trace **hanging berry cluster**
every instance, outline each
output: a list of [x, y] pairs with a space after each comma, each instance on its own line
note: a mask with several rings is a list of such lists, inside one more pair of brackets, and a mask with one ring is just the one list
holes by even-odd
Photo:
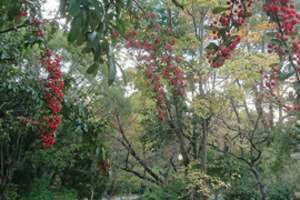
[[[20, 10], [20, 14], [19, 15], [20, 17], [18, 23], [21, 23], [24, 16], [25, 18], [28, 14], [27, 10], [23, 9], [25, 10]], [[19, 3], [22, 9], [23, 6], [21, 6], [25, 3], [22, 1], [19, 2]]]
[[212, 10], [214, 14], [224, 11], [217, 20], [211, 23], [209, 27], [205, 27], [209, 30], [212, 30], [213, 38], [214, 42], [210, 43], [206, 48], [208, 61], [213, 68], [217, 68], [222, 66], [226, 60], [230, 58], [232, 52], [237, 46], [240, 43], [241, 37], [240, 35], [236, 35], [232, 36], [231, 29], [241, 27], [244, 23], [247, 17], [251, 16], [251, 14], [247, 8], [251, 7], [252, 0], [228, 0], [227, 3], [227, 7], [217, 7]]
[[33, 35], [36, 37], [41, 37], [45, 35], [43, 33], [41, 27], [45, 25], [46, 21], [44, 19], [40, 18], [41, 19], [36, 18], [32, 18], [31, 20], [33, 25], [35, 28], [36, 33]]
[[[263, 75], [263, 70], [260, 70], [259, 73], [262, 74], [265, 79], [269, 81], [267, 81], [265, 83], [266, 87], [271, 88], [275, 86], [276, 86], [276, 79], [278, 79], [278, 74], [275, 74], [279, 71], [278, 67], [275, 67], [273, 70], [274, 74], [273, 75], [269, 77], [269, 75], [267, 74]], [[272, 81], [271, 82], [268, 80], [272, 79]]]
[[36, 127], [36, 130], [42, 140], [42, 145], [46, 148], [51, 147], [55, 140], [54, 136], [57, 132], [59, 123], [60, 123], [61, 117], [58, 116], [58, 114], [61, 109], [60, 103], [63, 97], [62, 89], [64, 85], [64, 81], [60, 80], [62, 75], [61, 70], [57, 68], [60, 61], [60, 57], [56, 56], [55, 62], [51, 59], [52, 51], [47, 50], [44, 54], [42, 60], [42, 66], [48, 73], [48, 77], [44, 81], [43, 85], [45, 93], [44, 99], [49, 101], [49, 106], [48, 104], [49, 111], [44, 110], [43, 117], [42, 115], [43, 122], [29, 120], [29, 119], [17, 117], [25, 126], [29, 123]]
[[105, 161], [100, 161], [98, 162], [98, 166], [100, 166], [99, 170], [100, 174], [101, 174], [105, 175], [102, 173], [111, 171], [111, 167], [110, 163], [108, 159], [103, 160]]
[[[145, 18], [148, 23], [149, 29], [155, 29], [156, 34], [152, 40], [144, 41], [139, 41], [134, 38], [137, 36], [137, 31], [131, 29], [125, 32], [126, 39], [124, 41], [126, 47], [132, 55], [134, 55], [139, 63], [140, 63], [147, 68], [143, 71], [147, 80], [149, 86], [151, 87], [154, 94], [153, 97], [156, 102], [158, 110], [158, 117], [163, 123], [165, 116], [167, 107], [165, 103], [166, 93], [165, 94], [166, 87], [164, 87], [161, 81], [161, 77], [166, 80], [171, 87], [174, 95], [177, 98], [185, 96], [185, 94], [182, 70], [177, 65], [183, 61], [179, 56], [172, 53], [173, 47], [176, 43], [176, 39], [173, 37], [171, 37], [171, 30], [160, 31], [161, 27], [156, 21], [156, 17], [154, 13], [146, 13]], [[165, 34], [167, 38], [166, 44], [164, 44], [159, 34]], [[115, 37], [120, 35], [114, 31]]]
[[57, 55], [54, 62], [51, 58], [53, 52], [49, 50], [44, 53], [42, 60], [42, 67], [48, 72], [48, 76], [43, 85], [45, 93], [44, 99], [49, 100], [49, 106], [48, 104], [49, 111], [44, 114], [48, 114], [48, 117], [46, 117], [43, 114], [44, 126], [37, 126], [37, 130], [42, 140], [42, 145], [46, 148], [51, 146], [55, 142], [54, 136], [57, 132], [59, 122], [60, 124], [61, 117], [57, 116], [61, 108], [60, 103], [64, 95], [62, 91], [61, 91], [64, 85], [64, 81], [61, 80], [62, 74], [58, 66], [61, 58]]
[[[296, 40], [296, 36], [299, 32], [294, 29], [299, 22], [300, 14], [295, 11], [295, 5], [288, 0], [271, 0], [263, 5], [263, 10], [268, 13], [270, 17], [270, 21], [274, 22], [277, 24], [275, 37], [269, 42], [268, 47], [268, 53], [272, 53], [274, 52], [278, 53], [282, 60], [282, 56], [287, 56], [290, 63], [293, 68], [294, 72], [300, 72], [300, 46], [299, 41]], [[271, 75], [275, 81], [278, 77], [278, 73], [282, 73], [278, 67], [273, 67], [273, 75]], [[267, 87], [271, 88], [277, 84], [273, 81], [272, 82], [266, 81], [265, 83]], [[291, 98], [293, 97], [293, 93], [294, 92], [290, 91], [288, 96]], [[300, 105], [295, 105], [293, 110], [298, 110]], [[291, 110], [291, 107], [287, 105], [286, 108], [288, 111]], [[292, 40], [290, 47], [287, 42], [287, 41]], [[268, 75], [264, 75], [265, 78], [269, 78]], [[299, 81], [298, 73], [295, 73], [298, 78]], [[290, 73], [291, 75], [294, 73]]]

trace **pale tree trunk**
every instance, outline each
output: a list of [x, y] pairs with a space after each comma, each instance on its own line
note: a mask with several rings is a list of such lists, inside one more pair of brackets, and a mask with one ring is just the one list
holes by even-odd
[[[204, 40], [204, 17], [206, 13], [209, 10], [204, 11], [204, 8], [201, 8], [200, 19], [199, 29], [200, 33], [200, 43], [199, 54], [200, 60], [199, 79], [199, 85], [200, 99], [205, 99], [204, 87], [203, 78], [203, 60]], [[203, 119], [202, 121], [203, 125], [202, 130], [203, 130], [202, 143], [202, 170], [204, 174], [207, 174], [207, 153], [208, 133], [208, 125], [206, 119]], [[204, 195], [202, 195], [203, 200], [208, 200], [209, 197]], [[205, 182], [205, 187], [207, 187], [208, 181], [209, 180], [204, 180]]]
[[92, 175], [91, 173], [91, 180], [90, 184], [91, 196], [91, 200], [93, 200], [94, 196], [94, 191], [95, 189]]

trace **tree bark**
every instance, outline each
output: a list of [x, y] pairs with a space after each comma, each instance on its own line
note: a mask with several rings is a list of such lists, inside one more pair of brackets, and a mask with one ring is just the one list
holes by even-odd
[[[199, 85], [200, 99], [205, 99], [205, 95], [203, 85], [203, 77], [202, 79], [203, 71], [203, 52], [204, 46], [203, 48], [204, 42], [204, 18], [205, 14], [208, 10], [207, 8], [205, 12], [203, 7], [202, 9], [201, 7], [200, 17], [199, 31], [201, 31], [200, 34], [200, 44], [199, 53], [200, 61], [199, 77]], [[204, 119], [202, 120], [203, 130], [203, 139], [202, 144], [203, 142], [202, 151], [202, 170], [204, 174], [207, 174], [207, 153], [208, 133], [208, 125], [206, 119]], [[208, 200], [208, 196], [202, 195], [203, 199], [204, 200]], [[208, 183], [207, 179], [206, 181], [205, 179], [205, 185], [209, 184]]]
[[261, 176], [259, 172], [255, 167], [253, 164], [251, 167], [251, 169], [255, 177], [260, 188], [261, 193], [262, 197], [262, 200], [266, 200], [267, 199], [267, 195], [266, 191], [264, 187], [264, 185], [262, 181]]

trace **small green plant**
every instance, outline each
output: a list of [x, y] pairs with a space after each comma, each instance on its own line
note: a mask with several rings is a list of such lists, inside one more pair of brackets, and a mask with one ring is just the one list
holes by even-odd
[[77, 195], [77, 192], [74, 190], [69, 190], [63, 187], [59, 190], [54, 192], [49, 189], [48, 188], [50, 181], [50, 176], [44, 176], [39, 179], [36, 179], [33, 185], [30, 193], [27, 198], [26, 196], [24, 199], [25, 200], [72, 200], [76, 199]]
[[183, 183], [178, 181], [174, 181], [170, 184], [159, 187], [156, 187], [150, 190], [147, 187], [147, 189], [144, 196], [137, 199], [138, 200], [169, 200], [173, 199], [182, 200], [190, 200], [190, 198], [187, 194], [186, 185]]
[[17, 191], [18, 191], [18, 185], [10, 183], [11, 184], [8, 184], [4, 193], [4, 197], [7, 199], [12, 200], [14, 200], [18, 199], [19, 195]]

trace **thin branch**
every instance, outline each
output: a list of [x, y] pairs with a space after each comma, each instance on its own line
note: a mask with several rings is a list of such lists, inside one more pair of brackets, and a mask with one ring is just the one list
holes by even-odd
[[135, 2], [139, 9], [142, 10], [143, 13], [145, 14], [146, 13], [144, 9], [143, 9], [141, 5], [140, 7], [140, 4], [135, 0], [132, 1]]

